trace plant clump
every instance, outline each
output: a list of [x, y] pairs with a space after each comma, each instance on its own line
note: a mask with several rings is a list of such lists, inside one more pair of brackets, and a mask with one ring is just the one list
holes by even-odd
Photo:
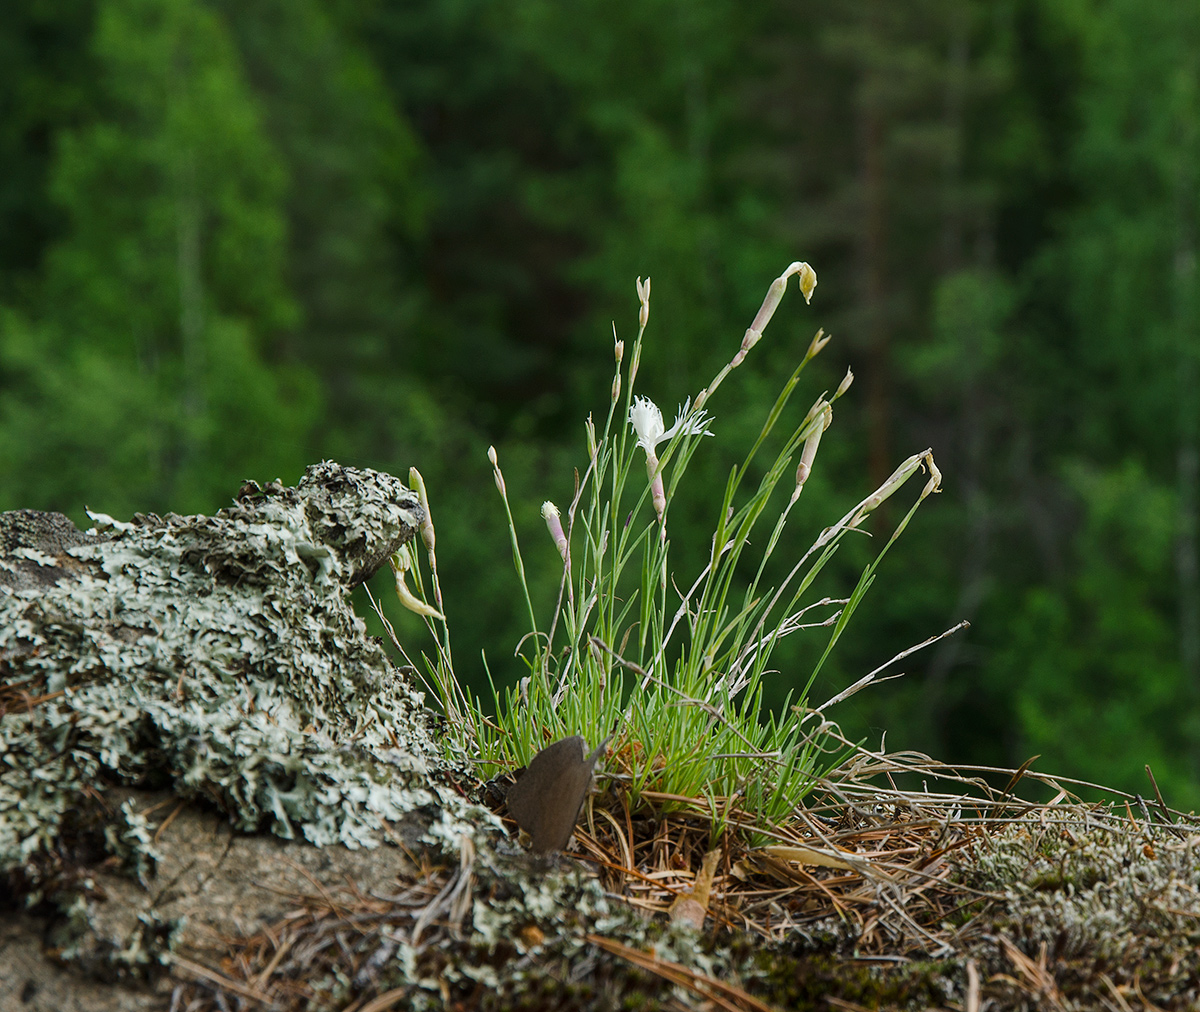
[[[912, 455], [882, 484], [805, 547], [795, 548], [783, 535], [812, 471], [821, 439], [833, 421], [834, 405], [853, 383], [850, 370], [832, 393], [821, 393], [806, 412], [791, 405], [802, 373], [831, 340], [819, 330], [762, 421], [761, 429], [712, 505], [714, 526], [707, 564], [686, 579], [671, 568], [670, 518], [694, 455], [706, 450], [720, 421], [713, 413], [717, 391], [762, 339], [793, 277], [808, 303], [818, 282], [810, 264], [796, 261], [773, 282], [735, 354], [702, 391], [684, 397], [671, 426], [654, 400], [638, 389], [638, 374], [650, 312], [650, 282], [638, 279], [638, 332], [627, 355], [624, 341], [614, 339], [614, 373], [604, 421], [585, 420], [586, 465], [575, 473], [574, 494], [566, 509], [546, 500], [541, 512], [562, 565], [559, 597], [548, 619], [539, 618], [531, 597], [504, 474], [494, 447], [487, 452], [509, 522], [513, 558], [530, 629], [517, 648], [527, 673], [518, 683], [495, 689], [495, 719], [462, 689], [455, 675], [440, 595], [424, 614], [439, 643], [436, 657], [423, 665], [458, 736], [481, 759], [483, 775], [525, 765], [550, 742], [579, 735], [592, 745], [612, 737], [610, 765], [636, 807], [642, 799], [696, 799], [710, 810], [714, 842], [726, 827], [727, 800], [734, 797], [759, 836], [786, 824], [821, 775], [833, 766], [821, 711], [808, 708], [808, 692], [873, 581], [876, 568], [923, 501], [941, 485], [930, 450]], [[861, 529], [870, 515], [923, 469], [929, 478], [847, 597], [818, 597], [813, 586], [849, 532]], [[763, 681], [780, 641], [803, 630], [826, 637], [811, 668], [793, 679], [794, 687], [778, 711], [764, 704]], [[392, 560], [399, 578], [416, 568], [410, 551]], [[437, 582], [431, 523], [425, 537], [434, 590]], [[773, 584], [772, 566], [784, 556], [787, 576]], [[407, 588], [400, 599], [415, 611]]]

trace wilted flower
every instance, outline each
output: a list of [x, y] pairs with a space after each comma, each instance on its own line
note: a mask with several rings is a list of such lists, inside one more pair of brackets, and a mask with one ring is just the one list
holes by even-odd
[[806, 262], [793, 262], [771, 285], [760, 309], [749, 329], [757, 338], [761, 336], [779, 304], [786, 288], [786, 282], [790, 277], [798, 275], [800, 289], [808, 304], [811, 300], [812, 295], [817, 283], [815, 271]]
[[408, 553], [410, 547], [406, 546], [391, 556], [389, 562], [395, 578], [395, 589], [398, 600], [406, 609], [426, 618], [434, 618], [444, 621], [444, 617], [439, 611], [415, 596], [406, 584], [406, 573], [413, 563], [411, 557]]

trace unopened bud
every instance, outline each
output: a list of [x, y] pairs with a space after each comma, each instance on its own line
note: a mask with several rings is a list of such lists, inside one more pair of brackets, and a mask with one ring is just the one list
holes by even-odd
[[852, 371], [849, 367], [845, 376], [839, 385], [834, 395], [833, 400], [835, 400], [843, 395], [850, 387], [854, 379]]
[[[791, 499], [792, 504], [798, 499], [810, 474], [823, 432], [828, 428], [832, 421], [832, 409], [825, 403], [820, 415], [811, 433], [806, 437], [796, 475], [796, 483]], [[820, 410], [823, 401], [814, 406], [813, 412]]]
[[828, 344], [830, 337], [825, 336], [823, 329], [819, 329], [810, 344], [805, 356], [806, 360], [810, 359], [816, 355]]
[[506, 488], [503, 476], [498, 466], [498, 459], [494, 446], [489, 446], [487, 455], [490, 462], [492, 462], [494, 479], [496, 486], [502, 495], [506, 495]]
[[427, 552], [433, 554], [435, 547], [435, 533], [425, 484], [422, 476], [416, 467], [410, 467], [409, 480], [412, 486], [417, 492], [424, 513], [424, 517], [420, 525], [420, 530]]
[[647, 326], [649, 311], [649, 303], [651, 283], [648, 276], [643, 284], [641, 277], [637, 278], [637, 291], [640, 303], [639, 318], [639, 325], [642, 330]]
[[585, 421], [586, 442], [590, 461], [594, 460], [597, 452], [596, 435], [594, 423], [590, 413]]
[[569, 550], [568, 541], [563, 529], [558, 508], [550, 501], [545, 501], [542, 506], [541, 513], [554, 543], [565, 564], [569, 559]]

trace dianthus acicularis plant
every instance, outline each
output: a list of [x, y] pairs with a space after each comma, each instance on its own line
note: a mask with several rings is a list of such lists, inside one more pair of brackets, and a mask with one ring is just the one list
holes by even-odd
[[[553, 739], [580, 733], [592, 745], [611, 735], [607, 768], [627, 782], [634, 805], [644, 792], [708, 801], [718, 825], [728, 797], [764, 827], [785, 819], [831, 762], [819, 714], [804, 704], [814, 679], [870, 585], [878, 563], [941, 478], [928, 449], [905, 460], [886, 482], [799, 552], [782, 539], [786, 520], [799, 499], [838, 400], [853, 381], [849, 371], [832, 396], [821, 395], [803, 416], [789, 406], [802, 371], [830, 340], [819, 331], [763, 420], [760, 433], [729, 478], [715, 516], [707, 564], [684, 582], [670, 567], [670, 515], [694, 455], [705, 452], [717, 430], [709, 407], [720, 385], [759, 342], [793, 275], [808, 302], [817, 283], [809, 264], [796, 262], [775, 279], [734, 357], [694, 399], [686, 396], [669, 428], [655, 402], [635, 389], [649, 315], [650, 282], [638, 280], [639, 330], [628, 356], [623, 341], [615, 341], [615, 370], [605, 423], [585, 422], [587, 460], [565, 509], [546, 501], [541, 510], [563, 571], [557, 602], [547, 621], [540, 621], [533, 605], [502, 471], [494, 448], [488, 454], [508, 518], [516, 571], [531, 628], [517, 649], [529, 671], [517, 684], [495, 691], [496, 717], [468, 697], [455, 679], [437, 570], [432, 521], [423, 530], [431, 578], [431, 605], [411, 545], [393, 559], [398, 592], [407, 606], [424, 614], [439, 643], [438, 655], [425, 666], [448, 719], [487, 770], [522, 765]], [[843, 538], [924, 466], [930, 475], [917, 499], [846, 598], [810, 601], [812, 584]], [[778, 714], [762, 707], [762, 683], [776, 643], [801, 629], [826, 638], [821, 657]], [[753, 488], [746, 480], [752, 462], [777, 429], [789, 430], [772, 463]], [[780, 586], [763, 586], [766, 563], [776, 553], [785, 553], [795, 561]], [[742, 559], [760, 522], [772, 525], [755, 558]], [[734, 579], [750, 565], [755, 575], [746, 587]], [[428, 508], [423, 482], [414, 470], [410, 478]], [[414, 575], [416, 595], [408, 590], [406, 573]]]

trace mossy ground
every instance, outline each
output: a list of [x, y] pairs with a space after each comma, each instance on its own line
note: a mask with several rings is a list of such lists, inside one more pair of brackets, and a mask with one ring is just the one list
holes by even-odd
[[[886, 827], [898, 840], [924, 836], [930, 848], [918, 859], [901, 864], [878, 859], [860, 871], [811, 867], [808, 885], [782, 889], [765, 874], [718, 879], [705, 928], [698, 932], [662, 915], [648, 915], [631, 891], [612, 888], [620, 873], [596, 862], [596, 838], [584, 835], [577, 858], [536, 859], [509, 847], [450, 866], [429, 866], [385, 897], [306, 895], [278, 924], [231, 942], [224, 964], [287, 1008], [676, 1009], [680, 1008], [900, 1010], [1193, 1009], [1200, 998], [1200, 873], [1193, 858], [1200, 837], [1194, 824], [1140, 823], [1091, 806], [1025, 806], [1024, 815], [934, 826], [908, 817]], [[729, 925], [731, 911], [752, 909], [765, 892], [773, 892], [778, 923]], [[218, 1008], [218, 987], [208, 980], [190, 990], [198, 1009]], [[453, 902], [466, 888], [471, 902]]]

